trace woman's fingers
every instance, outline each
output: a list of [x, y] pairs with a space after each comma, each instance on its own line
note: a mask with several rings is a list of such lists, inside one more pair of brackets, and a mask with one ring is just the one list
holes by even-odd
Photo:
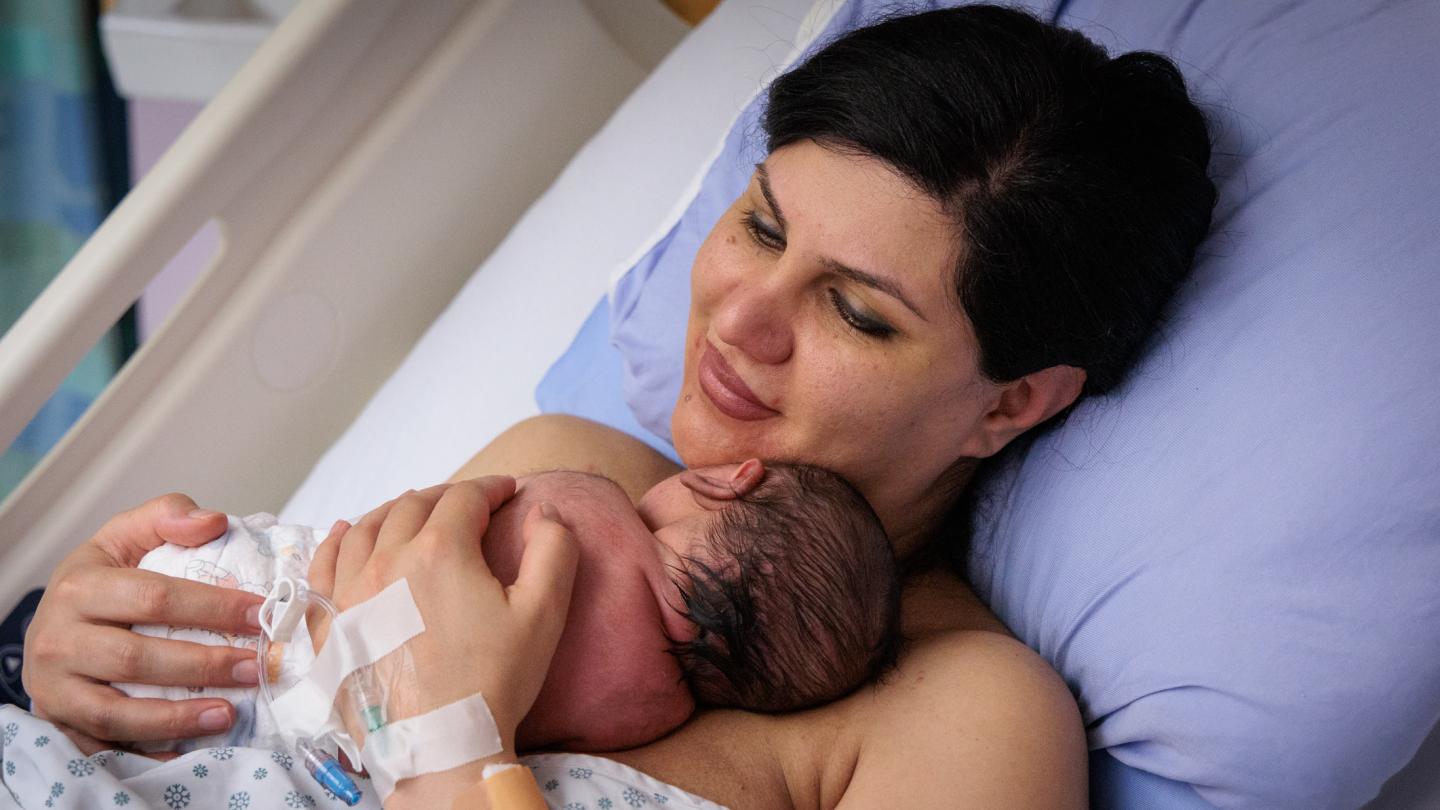
[[392, 507], [379, 532], [375, 545], [376, 550], [404, 545], [414, 539], [426, 524], [444, 494], [452, 487], [448, 484], [441, 484], [422, 490], [408, 492], [400, 497]]
[[[76, 747], [83, 755], [90, 756], [101, 751], [114, 749], [116, 746], [112, 743], [102, 741], [62, 723], [51, 721]], [[35, 716], [40, 717], [38, 711]]]
[[345, 520], [337, 520], [332, 526], [327, 536], [318, 546], [310, 564], [307, 575], [310, 589], [327, 597], [333, 597], [334, 593], [336, 566], [340, 547], [347, 530], [352, 527]]
[[337, 556], [335, 567], [332, 593], [338, 595], [366, 565], [374, 549], [379, 530], [390, 510], [400, 499], [395, 499], [370, 512], [345, 532], [344, 539], [336, 551]]
[[435, 503], [449, 484], [441, 484], [418, 492], [409, 491], [369, 512], [345, 532], [345, 539], [338, 550], [332, 591], [338, 594], [364, 570], [377, 550], [382, 547], [399, 545], [412, 539], [424, 523]]
[[[338, 559], [340, 550], [351, 525], [343, 520], [337, 520], [324, 541], [318, 547], [307, 574], [310, 589], [333, 600], [336, 592]], [[313, 647], [318, 652], [328, 635], [329, 614], [313, 603], [307, 611], [306, 618]]]
[[523, 527], [525, 546], [516, 581], [506, 590], [511, 603], [534, 621], [533, 633], [537, 648], [553, 650], [563, 630], [579, 557], [578, 546], [553, 505], [546, 503], [534, 508], [527, 517]]
[[515, 494], [517, 486], [516, 479], [510, 476], [498, 475], [492, 475], [469, 479], [469, 483], [481, 488], [487, 497], [490, 514], [495, 511]]
[[51, 711], [52, 719], [72, 727], [84, 734], [101, 739], [139, 741], [177, 739], [209, 735], [228, 729], [234, 721], [235, 710], [228, 702], [218, 699], [199, 699], [179, 701], [147, 698], [132, 698], [110, 686], [92, 683], [80, 683], [68, 688], [66, 694], [70, 701], [63, 716]]
[[56, 584], [57, 598], [70, 605], [85, 618], [118, 624], [160, 624], [202, 628], [237, 634], [253, 634], [258, 632], [258, 608], [264, 599], [248, 592], [191, 581], [142, 570], [110, 569], [92, 569], [62, 578]]
[[199, 509], [190, 497], [177, 493], [173, 493], [150, 500], [136, 508], [120, 514], [105, 523], [93, 538], [93, 542], [107, 553], [117, 565], [135, 567], [143, 555], [165, 542], [194, 546], [213, 540], [226, 531], [227, 519], [223, 513]]
[[[113, 743], [101, 740], [84, 733], [77, 729], [49, 717], [37, 707], [33, 713], [38, 718], [48, 720], [75, 745], [78, 750], [85, 756], [91, 756], [102, 751], [118, 750], [129, 752], [133, 750]], [[168, 761], [181, 755], [174, 752], [147, 752], [140, 755], [155, 759]]]
[[488, 526], [491, 514], [513, 495], [515, 490], [515, 479], [504, 476], [492, 476], [462, 481], [449, 486], [431, 512], [421, 531], [433, 541], [451, 546], [469, 562], [475, 563], [488, 572], [481, 550], [481, 541]]
[[75, 643], [87, 650], [92, 662], [82, 674], [100, 681], [175, 686], [247, 687], [258, 684], [258, 670], [254, 650], [146, 636], [116, 627], [94, 626], [84, 633]]

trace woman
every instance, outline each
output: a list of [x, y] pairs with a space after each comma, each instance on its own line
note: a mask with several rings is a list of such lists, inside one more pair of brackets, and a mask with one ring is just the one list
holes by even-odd
[[[909, 571], [903, 609], [907, 647], [895, 672], [875, 686], [829, 706], [789, 716], [703, 711], [674, 735], [614, 757], [671, 784], [733, 807], [920, 806], [1068, 806], [1085, 804], [1085, 739], [1074, 702], [1053, 670], [1007, 633], [942, 559], [963, 560], [964, 495], [978, 465], [1017, 437], [1052, 422], [1082, 396], [1111, 390], [1141, 350], [1208, 228], [1214, 197], [1205, 124], [1172, 64], [1149, 53], [1109, 58], [1087, 39], [1010, 10], [973, 6], [892, 20], [845, 36], [773, 84], [765, 122], [770, 150], [744, 194], [719, 221], [695, 259], [682, 391], [671, 422], [676, 449], [689, 467], [760, 455], [822, 465], [845, 475], [871, 500]], [[138, 638], [115, 626], [143, 620], [244, 630], [256, 599], [128, 570], [145, 550], [163, 540], [195, 544], [219, 532], [222, 522], [181, 496], [167, 496], [114, 519], [59, 567], [29, 633], [25, 677], [38, 711], [72, 728], [77, 738], [138, 739], [187, 735], [229, 726], [231, 708], [210, 700], [156, 705], [117, 697], [103, 681], [230, 684], [254, 680], [253, 664], [241, 653]], [[555, 416], [525, 421], [493, 441], [456, 478], [567, 466], [605, 472], [635, 497], [676, 468], [636, 439], [581, 420]], [[420, 527], [445, 496], [438, 491], [401, 498], [403, 521], [379, 510], [333, 546], [350, 559], [336, 568], [335, 588], [348, 602], [399, 576], [435, 577]], [[445, 683], [456, 694], [506, 682], [504, 714], [522, 710], [530, 671], [517, 667]], [[495, 605], [494, 627], [546, 626], [543, 610], [512, 618]], [[564, 554], [551, 553], [551, 593], [563, 604]], [[416, 780], [415, 789], [445, 793], [445, 774]], [[505, 493], [502, 478], [477, 486], [494, 502]], [[369, 551], [383, 535], [391, 551], [372, 564]], [[444, 587], [413, 589], [443, 602]], [[528, 668], [550, 651], [530, 648]]]

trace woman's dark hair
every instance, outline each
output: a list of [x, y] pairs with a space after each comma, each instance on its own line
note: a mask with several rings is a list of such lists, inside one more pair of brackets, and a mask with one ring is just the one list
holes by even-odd
[[958, 298], [978, 337], [983, 374], [1002, 383], [1053, 365], [1077, 366], [1088, 372], [1083, 394], [1105, 393], [1120, 381], [1156, 328], [1163, 309], [1190, 269], [1194, 253], [1209, 227], [1216, 191], [1206, 172], [1211, 148], [1204, 117], [1189, 97], [1181, 74], [1165, 56], [1137, 51], [1113, 58], [1079, 33], [1049, 25], [1020, 11], [985, 5], [973, 5], [888, 19], [839, 38], [772, 83], [764, 123], [770, 151], [807, 138], [833, 149], [873, 156], [889, 164], [952, 213], [959, 227], [961, 258], [954, 277]]

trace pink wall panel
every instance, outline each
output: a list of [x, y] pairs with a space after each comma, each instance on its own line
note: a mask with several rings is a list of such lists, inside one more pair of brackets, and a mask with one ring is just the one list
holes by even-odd
[[[137, 184], [199, 112], [203, 105], [197, 102], [132, 99], [129, 104], [129, 116], [132, 182]], [[142, 342], [155, 332], [213, 254], [218, 242], [218, 234], [213, 227], [206, 227], [181, 249], [147, 287], [139, 302], [138, 323], [139, 338]]]

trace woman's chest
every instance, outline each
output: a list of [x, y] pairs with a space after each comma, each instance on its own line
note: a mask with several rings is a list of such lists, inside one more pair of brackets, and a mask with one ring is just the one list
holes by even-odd
[[818, 709], [786, 716], [771, 716], [724, 710], [699, 712], [687, 725], [661, 740], [637, 749], [605, 755], [670, 784], [735, 810], [817, 810], [834, 807], [845, 787], [859, 747], [848, 742], [857, 737], [844, 731], [857, 721], [851, 699]]

